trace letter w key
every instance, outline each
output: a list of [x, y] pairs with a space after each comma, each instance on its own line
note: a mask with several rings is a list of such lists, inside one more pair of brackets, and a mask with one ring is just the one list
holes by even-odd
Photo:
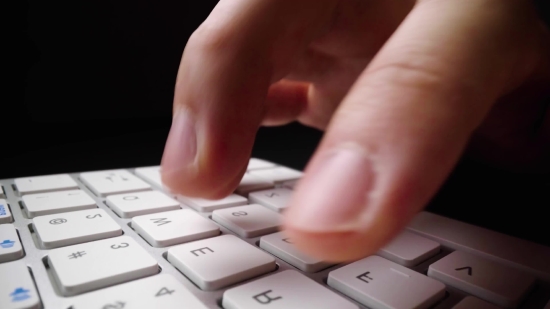
[[154, 222], [153, 223], [157, 224], [157, 226], [159, 226], [173, 222], [171, 221], [166, 220], [169, 218], [158, 218], [156, 219], [149, 219]]

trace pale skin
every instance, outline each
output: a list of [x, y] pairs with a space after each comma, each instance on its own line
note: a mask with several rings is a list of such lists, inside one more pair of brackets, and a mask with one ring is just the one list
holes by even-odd
[[417, 212], [423, 209], [448, 176], [462, 155], [469, 155], [501, 167], [527, 172], [550, 172], [550, 111], [547, 98], [550, 90], [550, 34], [539, 18], [531, 1], [525, 0], [221, 0], [203, 24], [193, 33], [184, 51], [175, 88], [174, 119], [162, 161], [162, 180], [172, 191], [186, 195], [213, 199], [225, 197], [236, 188], [245, 171], [257, 131], [261, 125], [275, 126], [295, 121], [326, 131], [323, 139], [307, 166], [284, 215], [284, 229], [295, 245], [312, 256], [331, 261], [349, 261], [372, 254], [398, 234]]

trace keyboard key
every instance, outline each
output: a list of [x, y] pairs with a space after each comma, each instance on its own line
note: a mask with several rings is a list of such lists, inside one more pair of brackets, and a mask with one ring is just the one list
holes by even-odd
[[220, 235], [220, 230], [218, 226], [211, 221], [205, 218], [191, 210], [187, 209], [160, 213], [143, 216], [134, 217], [132, 221], [132, 227], [146, 240], [154, 247], [165, 247]]
[[291, 196], [293, 191], [287, 188], [276, 188], [272, 189], [252, 192], [249, 194], [249, 198], [250, 202], [262, 205], [274, 211], [278, 212], [282, 212], [286, 208]]
[[414, 266], [438, 253], [440, 250], [440, 245], [434, 241], [425, 238], [408, 231], [405, 231], [399, 235], [376, 254], [401, 265], [409, 267]]
[[2, 185], [0, 185], [0, 198], [6, 198], [5, 192]]
[[445, 285], [433, 279], [395, 263], [377, 256], [370, 256], [329, 273], [328, 284], [332, 287], [364, 305], [374, 309], [422, 309], [429, 308], [445, 296]]
[[122, 235], [122, 228], [102, 209], [89, 209], [80, 211], [36, 217], [33, 220], [35, 231], [42, 246], [46, 249], [50, 249], [78, 244], [118, 236]]
[[222, 199], [216, 200], [211, 200], [199, 198], [191, 198], [180, 195], [176, 198], [186, 205], [198, 211], [203, 212], [211, 212], [215, 210], [220, 209], [242, 205], [246, 205], [248, 202], [247, 198], [236, 194], [232, 194]]
[[235, 192], [238, 194], [247, 197], [250, 192], [273, 188], [274, 184], [271, 182], [256, 176], [249, 174], [244, 174], [244, 175], [240, 183]]
[[260, 247], [270, 253], [276, 256], [297, 268], [305, 272], [313, 273], [331, 266], [332, 264], [309, 256], [296, 249], [290, 238], [287, 237], [281, 232], [276, 233], [264, 236], [260, 239]]
[[218, 210], [215, 210], [212, 214], [212, 219], [244, 238], [248, 238], [260, 236], [271, 233], [277, 232], [282, 220], [282, 216], [260, 205], [254, 204], [250, 205], [241, 206]]
[[475, 297], [471, 296], [469, 296], [465, 298], [455, 306], [451, 309], [500, 309], [500, 307], [498, 307], [492, 304]]
[[429, 266], [428, 275], [448, 285], [455, 287], [480, 298], [506, 308], [516, 308], [535, 282], [535, 277], [529, 274], [510, 267], [505, 266], [492, 261], [463, 252], [455, 251]]
[[0, 224], [10, 223], [13, 222], [13, 217], [11, 213], [10, 209], [6, 200], [2, 199], [0, 199]]
[[159, 189], [164, 189], [161, 179], [160, 166], [155, 166], [151, 167], [135, 168], [135, 174], [143, 179], [149, 183], [153, 185]]
[[125, 236], [109, 239], [50, 250], [48, 256], [49, 264], [61, 291], [64, 296], [71, 296], [125, 282], [152, 275], [157, 274], [159, 269], [156, 260], [152, 257], [132, 238]]
[[247, 171], [263, 169], [276, 167], [277, 165], [274, 163], [264, 160], [255, 158], [251, 158], [249, 161], [247, 168]]
[[0, 308], [5, 309], [36, 309], [41, 308], [41, 302], [34, 283], [30, 274], [29, 270], [23, 261], [17, 261], [3, 264], [0, 264]]
[[145, 182], [134, 175], [125, 170], [112, 170], [110, 171], [88, 172], [79, 174], [81, 181], [89, 187], [92, 192], [97, 195], [103, 197], [114, 194], [120, 194], [132, 192], [146, 191], [151, 189], [150, 185]]
[[12, 224], [2, 224], [0, 227], [0, 263], [11, 261], [22, 258], [24, 256], [24, 252], [14, 225]]
[[35, 193], [39, 193], [75, 189], [79, 189], [78, 184], [67, 174], [59, 174], [55, 175], [39, 176], [32, 177], [18, 178], [14, 180], [16, 186], [18, 191], [22, 195]]
[[23, 196], [22, 199], [28, 217], [33, 218], [38, 216], [54, 214], [89, 209], [97, 208], [96, 201], [84, 191], [80, 190], [70, 190], [68, 191], [51, 192], [47, 193], [31, 194]]
[[275, 308], [325, 309], [357, 309], [358, 307], [349, 301], [296, 271], [291, 270], [287, 270], [225, 291], [223, 295], [223, 307], [226, 309], [248, 309]]
[[146, 278], [108, 288], [74, 297], [66, 301], [63, 308], [86, 309], [98, 309], [147, 308], [178, 309], [208, 309], [193, 294], [173, 277], [166, 274], [162, 274], [155, 276]]
[[106, 200], [107, 205], [118, 215], [123, 218], [131, 218], [135, 216], [167, 211], [181, 209], [179, 202], [158, 191], [147, 191], [145, 192], [140, 192], [108, 196]]
[[408, 228], [410, 230], [418, 234], [431, 239], [439, 243], [443, 246], [480, 256], [497, 262], [529, 272], [534, 275], [550, 282], [550, 247], [544, 246], [469, 224], [427, 212], [421, 212], [415, 216]]
[[250, 171], [249, 174], [265, 179], [276, 184], [298, 179], [302, 176], [303, 172], [286, 167], [277, 167], [268, 169], [256, 170]]
[[173, 247], [168, 250], [168, 261], [182, 272], [203, 290], [215, 290], [267, 273], [276, 269], [275, 259], [266, 253], [240, 239], [232, 235], [224, 235], [216, 237], [180, 245]]

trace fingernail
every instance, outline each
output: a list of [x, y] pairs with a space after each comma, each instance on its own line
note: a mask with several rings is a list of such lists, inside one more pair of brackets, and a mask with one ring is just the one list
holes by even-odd
[[175, 113], [167, 140], [161, 164], [163, 173], [170, 173], [188, 167], [194, 163], [197, 153], [197, 140], [194, 120], [187, 109], [181, 108]]
[[313, 169], [307, 172], [291, 201], [292, 205], [286, 215], [287, 222], [295, 228], [306, 231], [315, 232], [326, 232], [349, 231], [357, 230], [363, 219], [366, 211], [368, 211], [369, 193], [372, 186], [374, 174], [371, 159], [358, 147], [347, 147], [332, 151], [314, 165]]

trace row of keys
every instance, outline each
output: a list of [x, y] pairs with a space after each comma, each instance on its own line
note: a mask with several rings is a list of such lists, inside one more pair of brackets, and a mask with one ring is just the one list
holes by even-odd
[[[164, 189], [160, 175], [160, 167], [154, 165], [153, 167], [137, 168], [135, 174], [141, 177], [147, 181], [145, 181], [125, 170], [117, 170], [90, 172], [81, 173], [79, 177], [82, 182], [95, 194], [101, 197], [106, 197], [113, 194], [118, 194], [150, 190], [152, 185], [160, 189]], [[301, 177], [302, 172], [285, 167], [277, 166], [273, 163], [258, 159], [250, 159], [247, 171], [247, 176], [240, 189], [242, 192], [247, 191], [247, 187], [248, 177], [254, 184], [258, 178], [264, 180], [257, 183], [263, 183], [264, 188], [287, 181], [295, 180]], [[75, 180], [67, 174], [52, 175], [18, 178], [14, 180], [16, 186], [18, 191], [21, 195], [78, 189], [79, 187]], [[0, 197], [4, 196], [3, 190]]]

